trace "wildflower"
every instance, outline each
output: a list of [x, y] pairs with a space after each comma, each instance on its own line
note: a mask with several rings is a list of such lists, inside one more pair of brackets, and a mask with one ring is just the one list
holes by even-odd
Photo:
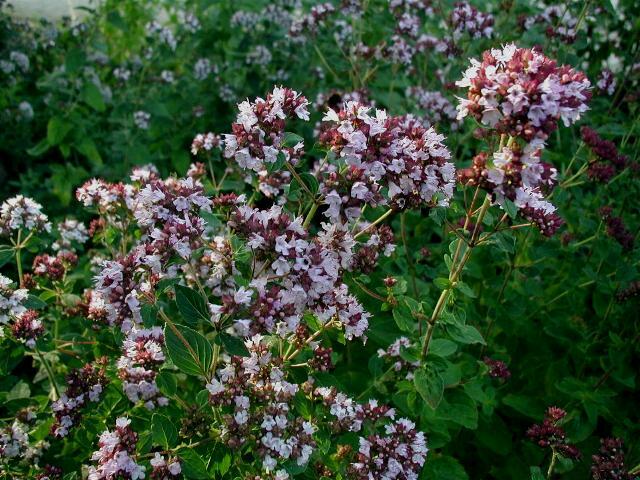
[[196, 155], [203, 150], [207, 152], [211, 151], [214, 148], [218, 148], [221, 144], [221, 138], [217, 135], [210, 132], [205, 134], [197, 134], [194, 138], [192, 142], [191, 149], [191, 154]]
[[81, 222], [72, 218], [68, 218], [57, 224], [56, 229], [60, 237], [52, 246], [52, 250], [67, 251], [72, 251], [74, 245], [82, 245], [90, 238], [86, 226]]
[[394, 478], [406, 480], [416, 479], [425, 461], [428, 450], [423, 432], [416, 431], [414, 423], [406, 419], [400, 419], [385, 427], [385, 436], [377, 434], [365, 438], [360, 436], [358, 454], [355, 462], [350, 464], [348, 471], [350, 477], [356, 479], [379, 478]]
[[29, 348], [34, 348], [36, 344], [36, 340], [44, 333], [44, 327], [41, 320], [38, 317], [38, 312], [34, 310], [27, 310], [15, 317], [17, 318], [12, 325], [11, 328], [13, 335], [16, 339], [23, 341]]
[[[326, 125], [320, 135], [320, 142], [335, 152], [351, 168], [344, 178], [331, 174], [328, 180], [337, 187], [325, 194], [325, 203], [330, 207], [325, 214], [334, 220], [347, 213], [347, 218], [355, 218], [360, 215], [359, 205], [383, 203], [379, 192], [381, 187], [387, 187], [387, 199], [393, 209], [401, 210], [423, 206], [447, 205], [453, 194], [455, 167], [447, 161], [451, 154], [443, 142], [444, 136], [437, 134], [433, 128], [426, 128], [413, 117], [391, 117], [383, 110], [376, 110], [375, 116], [370, 114], [370, 108], [354, 102], [347, 102], [339, 113], [329, 109], [324, 118]], [[351, 213], [343, 210], [344, 206], [351, 208]]]
[[377, 353], [378, 357], [393, 362], [393, 370], [397, 372], [404, 370], [406, 370], [406, 374], [405, 378], [408, 380], [413, 380], [414, 376], [414, 370], [420, 366], [420, 361], [409, 361], [402, 358], [401, 351], [404, 348], [408, 348], [412, 346], [411, 341], [406, 337], [399, 337], [385, 349], [378, 349]]
[[9, 323], [13, 317], [19, 317], [28, 309], [23, 305], [28, 296], [28, 290], [23, 288], [16, 289], [12, 288], [13, 282], [7, 277], [1, 274], [0, 275], [0, 325], [5, 325]]
[[622, 440], [618, 438], [602, 438], [600, 441], [600, 448], [598, 453], [592, 456], [591, 476], [593, 480], [632, 480], [633, 475], [628, 472], [624, 464], [625, 455], [623, 449], [624, 445]]
[[628, 157], [619, 153], [614, 143], [603, 139], [598, 135], [596, 131], [586, 126], [581, 128], [581, 136], [583, 141], [595, 156], [595, 160], [591, 161], [587, 172], [589, 177], [593, 180], [604, 183], [608, 182], [615, 174], [623, 170], [628, 165]]
[[121, 417], [116, 420], [116, 427], [114, 431], [106, 430], [99, 437], [99, 449], [93, 453], [91, 459], [96, 462], [96, 466], [89, 467], [88, 480], [110, 480], [116, 478], [131, 480], [137, 480], [145, 478], [145, 467], [138, 464], [134, 459], [138, 437], [137, 433], [130, 427], [130, 420], [125, 417]]
[[615, 92], [617, 84], [615, 77], [613, 73], [610, 69], [606, 68], [602, 70], [596, 83], [596, 85], [600, 92], [610, 96]]
[[212, 73], [213, 69], [210, 60], [205, 58], [201, 58], [196, 61], [194, 66], [193, 73], [194, 78], [200, 81], [204, 80]]
[[233, 133], [224, 135], [225, 157], [234, 158], [241, 168], [258, 172], [266, 168], [265, 164], [275, 163], [280, 154], [284, 156], [284, 160], [295, 163], [302, 153], [304, 143], [300, 142], [290, 147], [284, 146], [284, 132], [285, 120], [297, 118], [304, 120], [309, 120], [309, 113], [307, 109], [308, 102], [306, 98], [293, 90], [281, 87], [275, 87], [271, 93], [267, 95], [266, 99], [258, 98], [254, 102], [244, 101], [238, 105], [239, 113], [235, 123], [231, 125]]
[[438, 91], [428, 91], [420, 87], [408, 87], [406, 91], [406, 95], [412, 97], [416, 102], [418, 106], [424, 113], [424, 118], [429, 125], [439, 124], [445, 121], [449, 123], [452, 130], [456, 130], [460, 123], [457, 119], [457, 113], [456, 109], [450, 101]]
[[536, 138], [544, 140], [557, 128], [557, 121], [561, 119], [566, 127], [575, 123], [588, 108], [586, 103], [591, 99], [590, 83], [584, 74], [565, 65], [559, 66], [536, 49], [523, 49], [509, 43], [502, 48], [484, 52], [482, 61], [473, 59], [462, 80], [457, 81], [455, 85], [468, 89], [467, 99], [459, 98], [458, 119], [471, 115], [481, 123], [495, 129], [500, 133], [522, 138], [528, 142]]
[[560, 421], [566, 416], [566, 412], [558, 407], [549, 407], [541, 424], [535, 424], [526, 431], [528, 437], [542, 448], [550, 448], [567, 458], [578, 459], [582, 456], [580, 452], [574, 445], [567, 443], [565, 431], [559, 425]]
[[0, 207], [0, 236], [8, 236], [12, 234], [12, 231], [17, 231], [21, 229], [38, 232], [43, 231], [49, 232], [52, 224], [48, 221], [48, 217], [42, 211], [42, 205], [29, 198], [22, 195], [18, 195], [4, 201]]
[[490, 38], [493, 33], [494, 17], [490, 14], [482, 12], [477, 9], [465, 1], [461, 2], [456, 2], [450, 16], [450, 24], [453, 29], [452, 35], [454, 40], [458, 42], [465, 32], [473, 39], [478, 39], [484, 37]]
[[166, 460], [164, 456], [156, 452], [154, 456], [150, 461], [152, 468], [150, 475], [150, 480], [167, 480], [173, 478], [179, 477], [181, 473], [181, 465], [179, 461], [174, 459]]
[[504, 380], [508, 380], [511, 376], [511, 372], [509, 370], [507, 365], [502, 361], [493, 359], [485, 356], [482, 361], [490, 368], [488, 374], [493, 378], [499, 378]]
[[58, 437], [64, 437], [68, 435], [70, 429], [78, 424], [81, 418], [81, 409], [90, 402], [95, 403], [99, 401], [102, 393], [108, 382], [105, 369], [106, 357], [98, 361], [95, 365], [87, 364], [81, 368], [72, 370], [67, 376], [66, 380], [67, 388], [66, 390], [57, 401], [53, 402], [52, 407], [56, 420], [51, 429], [52, 434]]
[[633, 233], [627, 229], [621, 217], [612, 216], [613, 210], [610, 206], [606, 206], [599, 209], [607, 228], [607, 234], [616, 240], [620, 244], [624, 251], [630, 251], [633, 249], [635, 240]]
[[118, 373], [123, 382], [123, 390], [131, 402], [137, 402], [142, 401], [147, 409], [154, 409], [156, 405], [165, 407], [168, 403], [168, 399], [161, 394], [155, 381], [157, 374], [165, 359], [162, 347], [164, 343], [164, 336], [161, 327], [154, 327], [150, 329], [141, 329], [133, 328], [127, 335], [123, 343], [123, 354], [118, 361]]
[[149, 124], [151, 116], [148, 112], [142, 111], [136, 111], [133, 116], [134, 118], [134, 122], [137, 127], [142, 130], [146, 130], [149, 128]]

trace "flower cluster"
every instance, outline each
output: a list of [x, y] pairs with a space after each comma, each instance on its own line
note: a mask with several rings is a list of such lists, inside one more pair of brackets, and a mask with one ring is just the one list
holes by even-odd
[[622, 218], [613, 215], [613, 210], [611, 206], [606, 206], [599, 209], [607, 228], [607, 234], [616, 240], [620, 244], [624, 251], [630, 251], [634, 248], [635, 239], [633, 233], [627, 229]]
[[76, 198], [86, 207], [96, 207], [101, 214], [117, 212], [119, 210], [126, 209], [133, 204], [133, 199], [134, 187], [131, 185], [126, 185], [122, 183], [110, 183], [100, 179], [91, 179], [76, 190]]
[[18, 340], [22, 341], [30, 348], [34, 348], [36, 344], [36, 340], [44, 334], [44, 326], [37, 311], [33, 310], [27, 310], [16, 316], [15, 320], [11, 326], [11, 330], [14, 337]]
[[375, 434], [365, 438], [360, 437], [357, 461], [350, 465], [349, 473], [352, 478], [362, 480], [376, 478], [390, 478], [402, 480], [417, 480], [422, 467], [425, 461], [428, 450], [423, 432], [417, 431], [414, 423], [407, 419], [400, 419], [385, 426], [385, 435]]
[[107, 430], [100, 435], [99, 442], [99, 450], [93, 453], [92, 458], [98, 465], [89, 467], [88, 480], [112, 480], [118, 478], [125, 480], [139, 480], [145, 477], [145, 467], [138, 464], [133, 457], [135, 453], [138, 435], [130, 426], [130, 420], [125, 417], [121, 417], [116, 420], [116, 427], [114, 431]]
[[205, 134], [197, 134], [194, 138], [192, 142], [191, 149], [191, 154], [196, 155], [202, 151], [208, 152], [215, 148], [219, 147], [221, 144], [221, 137], [213, 133], [210, 132]]
[[581, 457], [581, 453], [576, 446], [568, 443], [564, 429], [559, 425], [561, 421], [566, 415], [565, 411], [557, 407], [549, 407], [541, 424], [535, 424], [528, 429], [526, 433], [529, 438], [542, 448], [551, 448], [556, 452], [567, 458], [578, 459]]
[[210, 380], [206, 387], [210, 394], [210, 400], [213, 405], [225, 408], [223, 437], [230, 448], [238, 448], [255, 439], [254, 451], [262, 458], [262, 466], [268, 472], [276, 470], [278, 462], [293, 460], [299, 465], [306, 465], [316, 445], [313, 435], [317, 427], [300, 417], [294, 417], [289, 404], [299, 389], [298, 385], [288, 382], [282, 367], [281, 359], [273, 356], [269, 350], [268, 342], [258, 334], [245, 342], [250, 353], [248, 357], [232, 356], [225, 366], [216, 371], [216, 377]]
[[34, 258], [33, 265], [33, 272], [36, 276], [48, 279], [52, 281], [61, 280], [69, 269], [77, 264], [78, 259], [77, 255], [72, 252], [67, 251], [63, 251], [54, 256], [46, 254], [38, 255]]
[[460, 123], [457, 119], [457, 111], [454, 105], [439, 91], [428, 91], [421, 87], [408, 87], [405, 94], [416, 101], [417, 105], [424, 113], [424, 119], [431, 125], [441, 124], [444, 122], [449, 125], [452, 130], [456, 130]]
[[347, 230], [339, 225], [323, 224], [323, 230], [311, 242], [300, 218], [292, 219], [277, 205], [266, 211], [257, 210], [243, 205], [236, 208], [232, 214], [229, 224], [240, 236], [248, 241], [248, 246], [254, 251], [255, 259], [259, 264], [257, 271], [268, 270], [277, 279], [281, 278], [281, 286], [267, 287], [262, 279], [257, 279], [253, 282], [257, 295], [255, 302], [251, 301], [252, 294], [250, 290], [240, 289], [219, 308], [215, 313], [229, 313], [245, 305], [251, 310], [249, 320], [239, 323], [238, 327], [246, 324], [249, 331], [275, 331], [282, 335], [295, 331], [304, 310], [311, 310], [324, 324], [334, 319], [344, 326], [346, 338], [365, 337], [369, 315], [342, 282], [342, 272], [352, 267], [354, 240]]
[[493, 359], [485, 356], [482, 360], [489, 369], [488, 374], [493, 378], [499, 378], [504, 380], [508, 380], [511, 376], [511, 372], [510, 372], [506, 363], [500, 360]]
[[27, 310], [24, 304], [28, 296], [28, 290], [23, 288], [16, 289], [12, 288], [14, 282], [10, 279], [1, 274], [0, 275], [0, 325], [7, 325], [14, 317], [18, 317], [23, 314]]
[[306, 98], [298, 93], [287, 88], [277, 87], [264, 99], [258, 97], [254, 102], [244, 101], [238, 105], [239, 111], [236, 122], [232, 124], [232, 134], [224, 135], [225, 157], [234, 158], [241, 168], [258, 172], [266, 168], [265, 164], [275, 163], [280, 153], [284, 156], [284, 160], [295, 164], [302, 153], [303, 146], [302, 141], [290, 147], [284, 146], [285, 134], [285, 120], [297, 118], [304, 120], [309, 120], [308, 103]]
[[96, 364], [88, 364], [81, 368], [72, 370], [67, 376], [66, 380], [67, 388], [60, 398], [52, 404], [52, 409], [55, 415], [55, 422], [51, 429], [52, 434], [57, 437], [64, 437], [68, 435], [69, 431], [72, 427], [76, 426], [81, 418], [81, 409], [89, 402], [98, 402], [105, 387], [108, 383], [105, 366], [107, 359], [104, 358], [97, 361]]
[[551, 165], [540, 160], [543, 144], [540, 140], [534, 140], [523, 148], [513, 141], [511, 145], [505, 146], [490, 157], [488, 153], [482, 152], [474, 157], [471, 167], [458, 171], [458, 180], [463, 184], [475, 186], [479, 186], [489, 192], [492, 196], [493, 200], [504, 208], [505, 201], [510, 201], [514, 203], [522, 217], [534, 224], [545, 236], [552, 236], [563, 223], [562, 219], [557, 215], [555, 206], [544, 198], [544, 194], [549, 191], [555, 186], [557, 173], [556, 169]]
[[313, 396], [321, 401], [329, 410], [331, 424], [334, 431], [343, 431], [358, 432], [362, 430], [365, 422], [369, 422], [374, 423], [381, 419], [386, 420], [395, 418], [395, 410], [385, 405], [378, 404], [377, 400], [370, 400], [364, 404], [360, 404], [345, 394], [339, 391], [334, 387], [318, 387], [313, 392]]
[[592, 456], [591, 476], [593, 480], [632, 480], [633, 476], [627, 470], [624, 464], [625, 455], [623, 449], [624, 445], [622, 440], [618, 438], [604, 438], [600, 440], [600, 448], [598, 453]]
[[56, 229], [60, 238], [53, 243], [52, 248], [55, 251], [73, 251], [75, 245], [83, 245], [89, 238], [89, 233], [85, 225], [81, 222], [72, 218], [68, 218], [56, 225]]
[[168, 480], [181, 478], [181, 472], [182, 470], [180, 462], [176, 459], [165, 459], [165, 457], [156, 452], [153, 459], [149, 460], [152, 467], [150, 475], [150, 480]]
[[410, 339], [406, 337], [399, 337], [385, 349], [378, 349], [377, 353], [378, 357], [393, 362], [393, 370], [397, 372], [406, 371], [406, 376], [404, 377], [408, 380], [413, 380], [415, 369], [420, 366], [420, 361], [410, 361], [406, 360], [401, 357], [401, 349], [411, 347], [412, 343]]
[[[324, 118], [325, 124], [319, 139], [322, 144], [330, 148], [349, 168], [343, 177], [330, 172], [327, 181], [335, 186], [324, 199], [329, 208], [325, 214], [334, 221], [345, 215], [349, 218], [358, 218], [361, 206], [368, 204], [373, 206], [388, 202], [392, 208], [400, 210], [425, 206], [446, 205], [453, 194], [455, 179], [454, 165], [449, 162], [450, 152], [443, 143], [444, 136], [437, 134], [433, 128], [425, 128], [416, 118], [388, 116], [384, 110], [376, 110], [375, 116], [370, 114], [370, 108], [354, 102], [347, 102], [339, 112], [329, 109]], [[382, 197], [381, 190], [385, 186], [387, 191], [387, 198]]]
[[123, 382], [123, 390], [131, 402], [142, 402], [147, 409], [154, 409], [156, 405], [165, 407], [168, 403], [168, 399], [161, 394], [156, 383], [156, 378], [159, 370], [166, 358], [162, 350], [164, 342], [164, 336], [161, 327], [154, 327], [150, 329], [141, 329], [133, 328], [127, 335], [123, 343], [123, 354], [118, 361], [118, 374]]
[[608, 68], [604, 68], [601, 72], [596, 83], [597, 89], [602, 93], [611, 96], [615, 92], [617, 85], [616, 79], [612, 71]]
[[530, 30], [535, 24], [542, 24], [545, 28], [545, 34], [550, 37], [558, 38], [563, 42], [568, 44], [572, 43], [576, 40], [577, 34], [578, 19], [571, 12], [568, 6], [554, 5], [548, 5], [542, 12], [523, 18], [521, 24], [524, 30]]
[[455, 41], [459, 41], [462, 36], [466, 33], [473, 39], [479, 39], [483, 37], [491, 37], [493, 33], [494, 17], [490, 14], [481, 12], [466, 1], [462, 1], [455, 4], [450, 16], [450, 24], [453, 30], [452, 34]]
[[0, 431], [0, 459], [5, 459], [19, 457], [23, 456], [25, 452], [29, 447], [29, 438], [27, 428], [29, 427], [17, 419], [10, 425], [8, 425]]
[[598, 182], [605, 183], [609, 181], [615, 174], [620, 172], [627, 166], [628, 160], [627, 156], [620, 154], [614, 143], [610, 141], [602, 139], [595, 130], [586, 126], [581, 128], [581, 136], [583, 141], [589, 148], [596, 158], [589, 163], [588, 174], [589, 178]]
[[561, 119], [566, 126], [575, 123], [588, 108], [587, 103], [591, 97], [590, 82], [582, 72], [577, 71], [566, 65], [560, 66], [554, 61], [543, 55], [539, 50], [519, 48], [512, 43], [502, 48], [484, 52], [482, 61], [471, 59], [471, 67], [467, 69], [462, 80], [456, 82], [456, 86], [468, 88], [467, 99], [459, 98], [458, 117], [460, 119], [470, 115], [483, 124], [495, 129], [500, 133], [522, 138], [527, 141], [537, 138], [544, 140], [557, 128], [557, 122]]
[[42, 205], [29, 198], [22, 195], [18, 195], [4, 201], [0, 207], [0, 236], [9, 236], [15, 231], [23, 230], [28, 231], [51, 231], [51, 225], [47, 217], [42, 211]]

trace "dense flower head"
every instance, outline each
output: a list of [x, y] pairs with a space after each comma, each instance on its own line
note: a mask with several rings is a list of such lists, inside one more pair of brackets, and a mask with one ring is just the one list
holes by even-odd
[[8, 459], [22, 456], [29, 447], [28, 426], [16, 419], [12, 424], [0, 429], [0, 459]]
[[289, 404], [300, 388], [297, 384], [289, 382], [282, 367], [282, 360], [270, 352], [268, 342], [260, 335], [255, 335], [245, 342], [250, 354], [248, 357], [233, 356], [216, 374], [206, 386], [212, 404], [224, 407], [223, 419], [224, 423], [223, 437], [229, 448], [237, 448], [255, 440], [254, 450], [261, 457], [263, 469], [269, 472], [275, 470], [279, 463], [292, 459], [299, 465], [306, 465], [316, 445], [313, 435], [317, 429], [312, 423], [294, 415]]
[[66, 382], [67, 388], [60, 398], [52, 404], [52, 409], [55, 415], [55, 424], [50, 428], [54, 436], [59, 437], [64, 437], [68, 435], [69, 431], [72, 427], [76, 426], [81, 418], [81, 409], [90, 402], [95, 403], [99, 401], [103, 391], [108, 382], [105, 366], [107, 358], [99, 359], [95, 364], [86, 364], [84, 367], [72, 370], [66, 377]]
[[633, 250], [635, 242], [635, 237], [632, 232], [628, 230], [622, 218], [613, 215], [613, 209], [609, 206], [605, 206], [600, 209], [600, 213], [606, 225], [607, 234], [616, 240], [620, 244], [624, 251], [629, 251]]
[[350, 478], [358, 479], [387, 478], [393, 478], [401, 480], [417, 480], [422, 467], [425, 461], [428, 450], [423, 432], [417, 431], [414, 423], [407, 419], [399, 419], [385, 427], [385, 435], [375, 434], [359, 440], [359, 448], [356, 461], [350, 465], [349, 472]]
[[482, 124], [494, 128], [499, 132], [530, 141], [535, 138], [545, 140], [557, 127], [558, 120], [562, 120], [565, 126], [575, 123], [588, 108], [587, 104], [591, 97], [591, 85], [585, 74], [565, 65], [559, 66], [556, 62], [543, 55], [539, 50], [519, 48], [510, 43], [502, 48], [485, 51], [481, 61], [471, 58], [471, 66], [466, 71], [463, 79], [455, 83], [458, 87], [468, 88], [467, 99], [459, 98], [458, 119], [470, 115]]
[[478, 39], [484, 37], [491, 37], [493, 33], [494, 17], [490, 14], [480, 11], [464, 0], [460, 2], [456, 2], [450, 16], [450, 24], [453, 29], [453, 40], [458, 41], [465, 33], [474, 39]]
[[402, 336], [404, 337], [399, 337], [385, 349], [378, 349], [377, 353], [378, 357], [391, 362], [394, 371], [399, 372], [403, 371], [406, 372], [405, 378], [408, 380], [413, 380], [414, 376], [414, 372], [420, 365], [420, 361], [409, 361], [402, 358], [401, 351], [404, 348], [408, 348], [413, 345], [409, 338]]
[[234, 158], [241, 168], [258, 172], [265, 169], [265, 164], [273, 164], [281, 153], [285, 160], [294, 163], [302, 155], [303, 147], [302, 141], [290, 147], [284, 145], [285, 135], [285, 119], [297, 119], [309, 120], [308, 103], [306, 98], [293, 90], [281, 87], [275, 87], [272, 92], [267, 95], [266, 99], [258, 98], [253, 102], [245, 101], [238, 105], [239, 113], [235, 121], [232, 125], [232, 134], [224, 135], [225, 157]]
[[95, 207], [102, 213], [111, 213], [119, 209], [126, 209], [133, 204], [133, 195], [135, 190], [132, 185], [126, 185], [122, 183], [110, 183], [103, 180], [94, 178], [86, 182], [76, 190], [76, 198], [86, 207]]
[[171, 458], [167, 459], [162, 455], [160, 453], [156, 452], [150, 462], [152, 469], [149, 479], [154, 480], [168, 480], [182, 478], [181, 474], [182, 470], [181, 465], [178, 459], [173, 459]]
[[30, 348], [35, 347], [36, 341], [44, 332], [44, 326], [37, 311], [33, 310], [27, 310], [17, 316], [11, 327], [12, 335], [18, 340], [22, 341]]
[[23, 288], [13, 288], [15, 282], [0, 273], [0, 325], [8, 324], [11, 321], [12, 317], [18, 317], [26, 311], [24, 304], [28, 296], [28, 290]]
[[443, 123], [450, 126], [451, 130], [456, 130], [459, 126], [459, 122], [457, 119], [457, 112], [455, 107], [441, 92], [425, 90], [424, 88], [416, 86], [417, 87], [408, 87], [406, 91], [407, 96], [411, 97], [416, 100], [417, 105], [423, 113], [424, 118], [429, 125], [439, 125]]
[[521, 148], [515, 141], [503, 147], [491, 156], [486, 152], [482, 152], [474, 157], [470, 168], [458, 170], [458, 179], [462, 184], [481, 187], [491, 194], [494, 201], [504, 208], [505, 201], [510, 201], [514, 203], [522, 217], [534, 224], [545, 236], [552, 236], [564, 222], [556, 213], [556, 207], [545, 199], [544, 195], [552, 190], [556, 183], [557, 171], [552, 165], [542, 162], [540, 158], [544, 144], [541, 140], [537, 139]]
[[78, 260], [77, 255], [71, 252], [61, 252], [54, 256], [46, 254], [38, 255], [34, 258], [33, 265], [33, 271], [34, 275], [52, 280], [53, 281], [62, 279], [69, 268], [75, 265]]
[[42, 205], [30, 198], [18, 195], [4, 201], [0, 207], [0, 236], [8, 236], [19, 230], [32, 231], [45, 231], [49, 232], [52, 228], [48, 218], [42, 211]]
[[594, 480], [630, 480], [635, 477], [627, 471], [624, 462], [625, 458], [623, 441], [619, 438], [602, 438], [600, 441], [600, 448], [597, 454], [592, 455], [591, 478]]
[[59, 235], [59, 239], [52, 245], [52, 249], [63, 251], [74, 250], [75, 245], [83, 245], [89, 238], [89, 233], [84, 223], [72, 218], [67, 218], [56, 225], [56, 229]]
[[221, 145], [221, 137], [211, 132], [203, 134], [203, 133], [196, 134], [192, 142], [191, 149], [191, 154], [196, 155], [202, 151], [208, 152]]
[[510, 372], [506, 363], [500, 360], [493, 359], [485, 356], [482, 360], [489, 369], [488, 374], [493, 378], [499, 378], [504, 380], [508, 380], [511, 376], [511, 372]]
[[141, 329], [133, 328], [127, 335], [123, 343], [123, 354], [117, 362], [119, 376], [123, 382], [123, 390], [131, 402], [142, 402], [147, 409], [151, 410], [158, 406], [164, 406], [168, 405], [168, 399], [161, 394], [156, 383], [156, 378], [159, 370], [166, 358], [162, 349], [164, 343], [164, 335], [160, 327], [154, 327], [150, 329]]
[[600, 73], [596, 85], [599, 91], [603, 94], [611, 96], [615, 91], [617, 86], [617, 82], [615, 77], [612, 71], [608, 68], [604, 68]]
[[546, 412], [542, 424], [535, 424], [528, 429], [526, 433], [529, 438], [542, 448], [551, 448], [566, 458], [579, 459], [582, 455], [575, 445], [568, 443], [564, 429], [560, 426], [560, 422], [564, 419], [566, 413], [563, 409], [556, 407], [549, 407]]
[[[353, 182], [350, 186], [350, 196], [358, 200], [361, 205], [380, 202], [378, 194], [381, 185], [387, 188], [386, 201], [396, 210], [425, 206], [446, 205], [453, 194], [455, 173], [453, 164], [449, 162], [450, 152], [443, 143], [444, 136], [437, 134], [433, 128], [426, 128], [416, 118], [388, 116], [386, 112], [378, 109], [372, 116], [370, 107], [348, 101], [339, 112], [329, 109], [324, 118], [326, 124], [320, 136], [320, 142], [338, 155], [358, 176], [354, 175]], [[325, 202], [329, 207], [327, 215], [332, 219], [340, 218], [343, 200], [337, 191], [328, 194]], [[351, 215], [359, 216], [359, 212], [352, 207]]]
[[88, 480], [113, 480], [117, 479], [130, 480], [137, 480], [145, 478], [145, 467], [138, 464], [134, 459], [138, 435], [130, 426], [130, 420], [125, 417], [121, 417], [116, 420], [116, 427], [113, 431], [107, 430], [100, 435], [99, 442], [99, 449], [93, 453], [91, 458], [97, 465], [89, 467]]
[[588, 173], [589, 178], [598, 182], [607, 183], [617, 173], [623, 170], [628, 164], [628, 156], [620, 154], [615, 144], [612, 142], [601, 138], [595, 130], [584, 125], [581, 129], [581, 138], [591, 151], [595, 157], [589, 164]]

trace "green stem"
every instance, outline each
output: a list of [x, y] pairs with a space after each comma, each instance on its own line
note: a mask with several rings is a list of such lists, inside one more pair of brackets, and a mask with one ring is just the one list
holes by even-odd
[[362, 230], [356, 234], [355, 233], [354, 238], [358, 238], [360, 236], [364, 234], [372, 228], [382, 222], [394, 212], [393, 209], [389, 209], [377, 219]]
[[547, 471], [547, 479], [550, 479], [553, 473], [554, 468], [556, 463], [558, 454], [557, 454], [555, 450], [554, 449], [552, 455], [548, 470]]
[[20, 228], [18, 231], [16, 244], [15, 249], [15, 256], [18, 273], [19, 281], [19, 287], [22, 287], [23, 283], [23, 273], [21, 259], [21, 248], [22, 250], [21, 237], [22, 231]]
[[316, 201], [314, 201], [303, 223], [303, 229], [307, 229], [311, 222], [315, 214], [319, 207], [319, 203]]
[[54, 377], [51, 367], [40, 351], [37, 346], [34, 348], [40, 360], [44, 366], [48, 377], [52, 387], [55, 394], [53, 400], [55, 401], [60, 398], [60, 394], [56, 383]]

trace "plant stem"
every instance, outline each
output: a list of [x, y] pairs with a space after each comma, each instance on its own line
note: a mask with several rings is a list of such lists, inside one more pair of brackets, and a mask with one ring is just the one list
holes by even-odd
[[[442, 291], [431, 316], [427, 322], [427, 329], [422, 348], [421, 358], [423, 362], [426, 359], [436, 323], [444, 308], [448, 299], [449, 295], [455, 286], [466, 263], [470, 258], [472, 250], [476, 246], [479, 233], [479, 226], [482, 222], [491, 203], [491, 198], [487, 195], [479, 211], [475, 227], [468, 246], [459, 262], [455, 261], [452, 265], [449, 277], [449, 286]], [[456, 247], [456, 254], [459, 254], [460, 249]], [[460, 244], [462, 241], [458, 239], [458, 246], [461, 248]]]
[[303, 229], [307, 229], [311, 222], [315, 214], [319, 207], [319, 203], [316, 201], [314, 201], [303, 223]]
[[557, 454], [555, 450], [553, 450], [551, 459], [548, 470], [547, 471], [547, 479], [550, 479], [552, 475], [557, 459]]
[[392, 209], [389, 209], [377, 219], [362, 230], [356, 234], [355, 233], [354, 238], [357, 238], [362, 235], [375, 226], [383, 221], [394, 212]]
[[34, 348], [37, 354], [39, 359], [44, 366], [51, 385], [54, 392], [54, 396], [53, 400], [55, 401], [60, 398], [60, 394], [56, 383], [54, 377], [51, 367], [40, 351], [36, 345]]
[[21, 236], [23, 230], [19, 229], [17, 235], [17, 239], [15, 249], [15, 258], [18, 272], [19, 282], [19, 289], [23, 284], [23, 273], [21, 259], [21, 251], [22, 247], [21, 242]]

